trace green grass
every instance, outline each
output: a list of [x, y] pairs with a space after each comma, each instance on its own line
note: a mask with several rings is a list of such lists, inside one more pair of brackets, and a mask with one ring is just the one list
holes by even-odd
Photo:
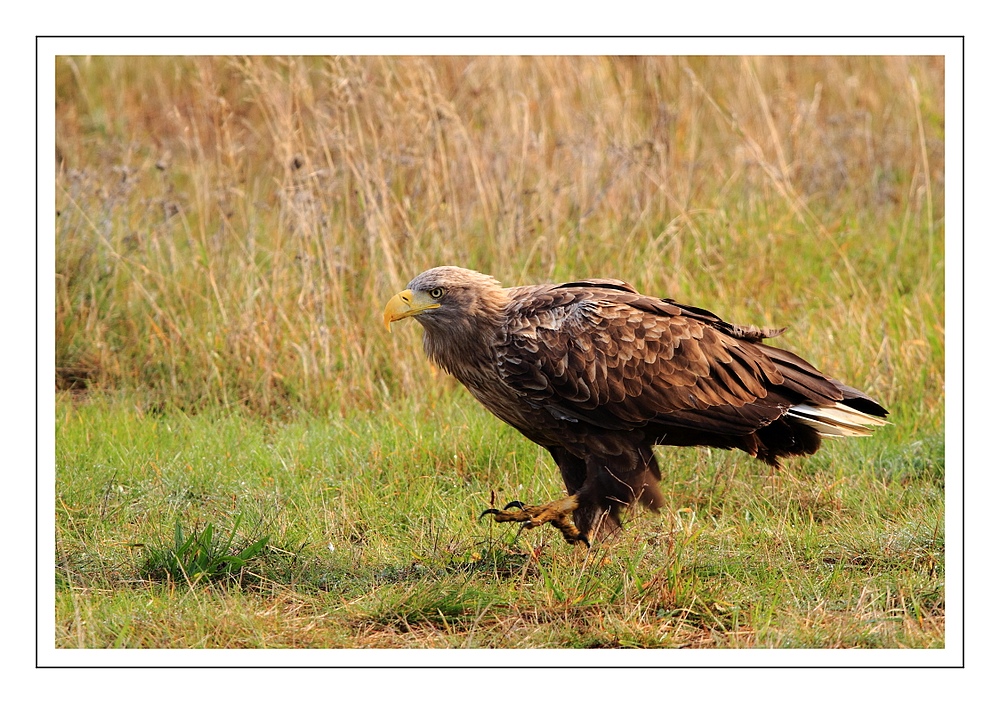
[[[537, 448], [498, 423], [461, 394], [443, 400], [432, 414], [407, 404], [342, 419], [309, 417], [276, 422], [225, 412], [141, 417], [113, 402], [59, 403], [56, 524], [57, 645], [96, 647], [707, 647], [940, 647], [943, 643], [944, 592], [943, 459], [940, 433], [898, 452], [900, 429], [854, 444], [833, 444], [816, 458], [775, 473], [733, 453], [669, 450], [665, 491], [669, 512], [635, 515], [620, 539], [588, 553], [565, 545], [554, 530], [526, 532], [476, 519], [492, 499], [559, 496], [557, 472]], [[208, 583], [155, 579], [144, 569], [150, 555], [173, 540], [175, 527], [209, 525], [243, 545], [268, 534], [267, 547], [244, 568], [243, 579]]]
[[[56, 308], [55, 645], [60, 648], [497, 647], [941, 648], [944, 644], [944, 418], [943, 71], [936, 57], [436, 58], [252, 58], [62, 57], [56, 70]], [[548, 455], [490, 416], [423, 357], [417, 324], [384, 332], [379, 315], [386, 299], [423, 268], [444, 262], [479, 268], [511, 285], [589, 276], [624, 277], [642, 290], [709, 308], [732, 322], [790, 327], [778, 342], [888, 405], [892, 424], [866, 439], [826, 443], [818, 454], [775, 471], [733, 452], [659, 448], [667, 510], [633, 515], [620, 538], [589, 551], [571, 548], [551, 529], [523, 532], [476, 518], [492, 502], [553, 500], [564, 491]]]

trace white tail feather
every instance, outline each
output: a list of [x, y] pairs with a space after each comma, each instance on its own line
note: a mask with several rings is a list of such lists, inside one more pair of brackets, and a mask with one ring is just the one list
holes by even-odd
[[808, 404], [800, 404], [790, 408], [788, 414], [794, 417], [800, 422], [816, 430], [822, 437], [844, 437], [867, 436], [872, 434], [871, 427], [883, 426], [889, 423], [885, 419], [862, 412], [840, 403], [830, 406], [816, 406]]

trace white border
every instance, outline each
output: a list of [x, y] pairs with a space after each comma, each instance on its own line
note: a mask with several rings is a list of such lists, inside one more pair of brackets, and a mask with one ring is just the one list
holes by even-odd
[[[38, 391], [39, 471], [38, 516], [39, 562], [38, 664], [45, 666], [345, 666], [353, 667], [496, 666], [540, 667], [559, 666], [738, 666], [956, 666], [962, 662], [962, 499], [961, 372], [962, 354], [961, 257], [963, 139], [962, 46], [960, 39], [769, 39], [313, 39], [221, 38], [199, 39], [65, 39], [38, 40], [38, 262], [39, 362]], [[54, 301], [50, 275], [53, 270], [54, 186], [49, 169], [52, 145], [43, 138], [54, 133], [54, 56], [62, 54], [288, 54], [434, 55], [493, 54], [830, 54], [942, 54], [946, 56], [946, 171], [948, 178], [946, 197], [946, 310], [948, 331], [946, 425], [946, 519], [948, 546], [946, 583], [948, 606], [946, 649], [914, 651], [788, 650], [572, 651], [551, 650], [457, 651], [392, 650], [270, 651], [57, 650], [52, 647], [54, 588], [52, 565], [46, 558], [55, 540], [51, 517], [54, 498], [54, 403], [50, 385], [54, 374], [52, 316]]]
[[630, 55], [653, 54], [700, 55], [923, 55], [931, 54], [960, 55], [961, 48], [959, 39], [879, 38], [854, 37], [846, 38], [702, 38], [680, 37], [587, 38], [564, 37], [518, 38], [468, 37], [396, 38], [309, 37], [285, 38], [249, 37], [185, 38], [126, 37], [113, 39], [64, 38], [41, 40], [42, 49], [63, 55], [113, 54], [118, 55], [466, 55]]

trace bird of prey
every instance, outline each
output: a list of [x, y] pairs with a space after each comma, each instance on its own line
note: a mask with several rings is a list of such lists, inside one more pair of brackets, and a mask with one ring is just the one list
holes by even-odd
[[824, 374], [793, 353], [762, 343], [784, 331], [728, 323], [707, 310], [639, 293], [631, 284], [611, 278], [505, 288], [493, 277], [460, 267], [442, 266], [422, 272], [386, 303], [384, 325], [413, 316], [424, 328], [424, 349], [432, 362], [459, 380], [489, 411], [550, 452], [561, 473], [568, 496], [548, 503], [528, 506], [518, 501], [482, 512], [499, 522], [518, 522], [527, 528], [552, 523], [570, 543], [590, 544], [620, 528], [622, 510], [636, 503], [656, 510], [665, 503], [657, 483], [661, 477], [653, 445], [702, 446], [740, 450], [775, 467], [780, 458], [817, 452], [822, 437], [861, 436], [886, 423], [887, 410], [866, 394]]

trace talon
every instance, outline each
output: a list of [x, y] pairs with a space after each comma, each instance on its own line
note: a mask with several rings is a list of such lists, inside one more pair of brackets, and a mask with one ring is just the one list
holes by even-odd
[[572, 520], [572, 513], [578, 505], [576, 496], [570, 496], [563, 499], [537, 506], [528, 506], [519, 501], [511, 501], [501, 510], [490, 508], [483, 511], [480, 515], [480, 519], [487, 515], [492, 515], [495, 522], [517, 522], [521, 524], [521, 529], [530, 529], [548, 523], [560, 531], [567, 542], [571, 544], [582, 542], [589, 550], [590, 544], [589, 539], [577, 529]]

